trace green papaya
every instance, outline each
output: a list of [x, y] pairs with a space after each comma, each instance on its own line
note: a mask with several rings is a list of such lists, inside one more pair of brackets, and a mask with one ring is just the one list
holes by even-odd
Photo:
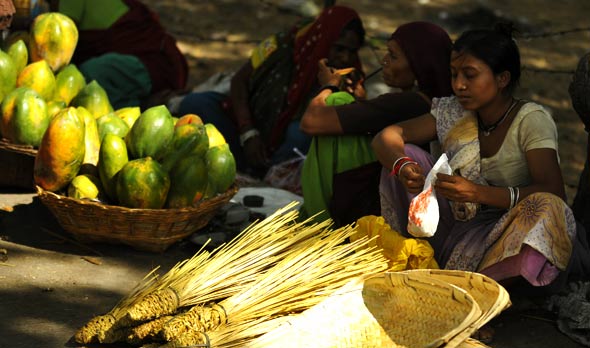
[[56, 76], [56, 89], [55, 96], [56, 100], [61, 100], [67, 105], [69, 105], [73, 98], [86, 86], [86, 82], [85, 78], [79, 70], [75, 64], [68, 64], [59, 71]]
[[93, 80], [82, 88], [74, 98], [70, 102], [70, 106], [83, 106], [97, 118], [114, 111], [111, 105], [106, 92], [102, 86], [95, 80]]
[[120, 205], [131, 208], [154, 209], [159, 209], [164, 206], [170, 186], [170, 179], [167, 172], [163, 170], [160, 164], [150, 157], [146, 157], [132, 160], [125, 164], [118, 174], [116, 191]]
[[47, 111], [46, 101], [35, 91], [28, 87], [20, 87], [10, 92], [4, 99], [1, 106], [2, 114], [0, 129], [3, 136], [15, 144], [23, 144], [38, 147], [49, 124], [50, 120]]
[[29, 58], [27, 44], [21, 39], [9, 45], [7, 52], [12, 59], [14, 63], [17, 75], [19, 74], [28, 63]]
[[100, 139], [102, 140], [106, 134], [114, 134], [122, 138], [125, 138], [129, 131], [129, 128], [127, 124], [113, 112], [97, 117], [96, 122]]
[[172, 140], [174, 135], [174, 125], [172, 117], [168, 109], [163, 105], [158, 105], [150, 108], [144, 111], [135, 122], [133, 126], [129, 131], [125, 139], [131, 158], [137, 159], [149, 156], [156, 160], [160, 160], [168, 149], [169, 144]]
[[192, 155], [179, 160], [171, 170], [169, 174], [171, 184], [167, 198], [166, 207], [171, 208], [179, 208], [192, 206], [203, 198], [207, 187], [208, 177], [208, 172], [206, 163], [204, 157]]
[[174, 127], [174, 134], [166, 152], [161, 161], [162, 164], [165, 170], [170, 170], [178, 160], [188, 156], [204, 157], [209, 147], [208, 138], [204, 125], [192, 124], [186, 124], [179, 127]]
[[106, 134], [101, 143], [99, 154], [98, 170], [100, 180], [108, 198], [113, 202], [118, 202], [116, 189], [117, 181], [117, 175], [123, 166], [129, 161], [125, 141], [120, 137], [114, 134]]
[[10, 92], [16, 87], [17, 76], [17, 70], [14, 62], [10, 55], [4, 52], [5, 51], [0, 51], [0, 101], [2, 101], [6, 95]]
[[206, 154], [206, 162], [208, 170], [208, 181], [211, 186], [209, 190], [216, 193], [221, 193], [226, 192], [235, 181], [236, 173], [236, 164], [235, 159], [229, 148], [229, 144], [225, 143], [211, 148], [210, 147]]

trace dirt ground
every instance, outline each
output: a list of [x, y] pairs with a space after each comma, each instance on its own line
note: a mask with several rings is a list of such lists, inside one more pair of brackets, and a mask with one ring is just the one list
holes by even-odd
[[[164, 270], [193, 254], [197, 247], [188, 241], [178, 243], [162, 254], [142, 252], [123, 246], [78, 244], [63, 230], [33, 193], [1, 189], [0, 194], [0, 348], [75, 347], [69, 340], [75, 331], [93, 316], [107, 312], [150, 270], [158, 265]], [[357, 9], [365, 23], [370, 43], [380, 46], [397, 25], [414, 20], [429, 20], [438, 23], [455, 36], [466, 28], [490, 23], [499, 17], [514, 20], [522, 29], [523, 37], [518, 40], [525, 68], [518, 97], [540, 102], [552, 110], [559, 129], [561, 163], [570, 203], [573, 198], [585, 156], [586, 137], [581, 121], [572, 109], [567, 89], [579, 57], [590, 50], [590, 32], [587, 27], [590, 2], [585, 0], [522, 0], [518, 1], [494, 0], [463, 1], [459, 0], [408, 0], [386, 1], [357, 0], [336, 2]], [[194, 87], [215, 73], [235, 69], [244, 62], [255, 42], [295, 21], [298, 15], [275, 6], [286, 2], [282, 0], [225, 0], [205, 1], [183, 0], [145, 0], [159, 15], [164, 25], [177, 38], [179, 45], [189, 60], [191, 70], [189, 87]], [[540, 298], [514, 293], [513, 306], [492, 322], [497, 334], [491, 346], [495, 348], [582, 347], [557, 330], [554, 317], [540, 307]], [[366, 47], [362, 49], [365, 71], [370, 72], [376, 68], [383, 51]]]

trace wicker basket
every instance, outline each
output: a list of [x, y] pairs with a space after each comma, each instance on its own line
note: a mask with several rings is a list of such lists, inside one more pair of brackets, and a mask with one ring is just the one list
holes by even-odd
[[394, 348], [423, 347], [442, 347], [478, 319], [481, 314], [478, 304], [468, 292], [450, 283], [435, 279], [427, 279], [423, 276], [399, 272], [386, 272], [357, 283], [350, 283], [317, 305], [305, 311], [247, 345], [251, 348], [297, 347], [340, 348], [360, 347], [371, 348], [390, 347]]
[[197, 207], [173, 209], [134, 209], [118, 206], [101, 204], [93, 201], [75, 199], [44, 190], [37, 186], [37, 193], [41, 201], [53, 214], [63, 228], [77, 239], [84, 242], [103, 242], [115, 244], [125, 244], [139, 250], [155, 252], [162, 252], [174, 243], [186, 237], [205, 226], [212, 219], [219, 209], [231, 199], [237, 191], [237, 186], [233, 185], [227, 192], [212, 198], [200, 202]]
[[33, 175], [34, 163], [37, 150], [30, 146], [19, 145], [13, 144], [4, 139], [0, 139], [0, 187], [9, 187], [25, 189], [34, 191]]
[[404, 272], [421, 277], [426, 281], [433, 279], [444, 281], [459, 287], [468, 292], [475, 300], [482, 311], [482, 315], [468, 327], [447, 343], [446, 347], [455, 347], [467, 339], [480, 328], [500, 313], [511, 305], [509, 295], [505, 288], [492, 279], [484, 275], [479, 273], [455, 270], [434, 270], [418, 269]]

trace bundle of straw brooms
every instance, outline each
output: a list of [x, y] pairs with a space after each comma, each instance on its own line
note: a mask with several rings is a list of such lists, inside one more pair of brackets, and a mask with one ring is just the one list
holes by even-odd
[[298, 203], [291, 203], [263, 220], [252, 224], [231, 241], [210, 252], [200, 250], [191, 258], [177, 264], [159, 278], [152, 270], [139, 285], [106, 314], [92, 319], [74, 335], [76, 342], [84, 344], [95, 342], [105, 343], [126, 342], [135, 345], [153, 344], [158, 347], [185, 347], [189, 346], [230, 347], [239, 346], [273, 329], [288, 319], [290, 315], [302, 312], [320, 302], [352, 279], [384, 271], [388, 264], [380, 249], [369, 247], [369, 238], [347, 242], [355, 232], [353, 225], [332, 230], [332, 222], [312, 223], [312, 219], [297, 223], [298, 213], [293, 208]]

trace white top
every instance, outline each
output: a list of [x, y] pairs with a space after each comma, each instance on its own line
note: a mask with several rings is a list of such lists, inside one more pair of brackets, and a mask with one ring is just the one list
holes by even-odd
[[[483, 158], [475, 162], [474, 168], [481, 167], [480, 174], [487, 183], [494, 186], [527, 186], [531, 180], [529, 173], [525, 155], [528, 150], [543, 148], [558, 150], [558, 137], [557, 128], [553, 119], [549, 112], [542, 106], [533, 102], [528, 102], [522, 106], [513, 121], [498, 152], [491, 157]], [[439, 140], [443, 145], [446, 135], [452, 136], [452, 128], [456, 125], [470, 119], [476, 122], [473, 112], [464, 110], [455, 96], [443, 98], [433, 98], [431, 114], [437, 119], [437, 131]], [[460, 152], [479, 153], [479, 143], [476, 139], [476, 134], [472, 134], [477, 144], [470, 144], [462, 143], [463, 151], [451, 150], [448, 154], [452, 162], [457, 162], [454, 158]], [[459, 162], [467, 162], [461, 158]], [[471, 131], [478, 131], [472, 127]], [[461, 154], [463, 158], [467, 154]], [[445, 147], [444, 151], [449, 152]]]
[[500, 148], [496, 154], [487, 158], [481, 158], [481, 173], [490, 184], [496, 186], [527, 186], [531, 180], [525, 156], [526, 152], [535, 149], [546, 148], [558, 150], [558, 135], [556, 126], [552, 117], [548, 111], [540, 105], [532, 102], [528, 102], [522, 106], [512, 123]]

